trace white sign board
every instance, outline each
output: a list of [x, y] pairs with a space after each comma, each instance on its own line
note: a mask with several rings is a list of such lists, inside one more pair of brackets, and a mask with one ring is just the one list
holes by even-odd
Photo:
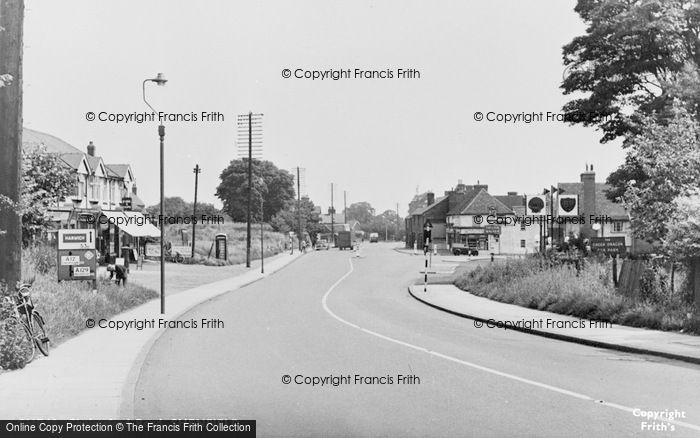
[[[80, 256], [61, 256], [61, 265], [63, 266], [76, 265], [81, 264], [81, 260]], [[92, 253], [87, 253], [90, 254]]]
[[90, 266], [76, 266], [73, 270], [73, 276], [76, 277], [87, 277], [91, 276]]
[[61, 250], [84, 249], [95, 249], [95, 230], [88, 230], [84, 229], [80, 230], [76, 229], [62, 229], [58, 231], [58, 249]]
[[161, 253], [160, 248], [160, 244], [147, 244], [145, 250], [145, 255], [148, 257], [159, 257]]

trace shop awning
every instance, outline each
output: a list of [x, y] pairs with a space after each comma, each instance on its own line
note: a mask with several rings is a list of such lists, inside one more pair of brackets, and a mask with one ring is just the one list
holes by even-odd
[[102, 214], [106, 216], [111, 224], [115, 224], [122, 231], [134, 237], [160, 237], [160, 230], [156, 227], [142, 214], [138, 212], [126, 211], [104, 211], [103, 209]]
[[129, 220], [126, 225], [122, 230], [134, 237], [160, 237], [160, 230], [155, 226], [141, 213], [132, 211], [124, 211], [123, 213]]

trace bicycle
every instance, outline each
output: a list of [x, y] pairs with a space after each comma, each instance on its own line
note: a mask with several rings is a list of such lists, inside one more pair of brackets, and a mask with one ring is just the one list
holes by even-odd
[[29, 284], [18, 282], [16, 286], [17, 295], [13, 297], [6, 297], [13, 303], [13, 310], [12, 319], [21, 324], [29, 342], [23, 343], [22, 351], [24, 355], [25, 363], [29, 363], [34, 359], [37, 347], [44, 356], [49, 356], [49, 347], [50, 343], [49, 339], [46, 335], [44, 318], [37, 310], [32, 300], [30, 291], [31, 285]]

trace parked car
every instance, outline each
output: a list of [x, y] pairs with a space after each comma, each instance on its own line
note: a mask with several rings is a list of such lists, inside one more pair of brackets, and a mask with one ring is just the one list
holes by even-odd
[[470, 248], [462, 246], [455, 246], [453, 245], [452, 251], [454, 255], [463, 255], [461, 254], [467, 255], [476, 256], [480, 255], [478, 250], [474, 248]]
[[379, 240], [379, 234], [377, 233], [370, 233], [369, 238], [369, 242], [372, 243], [377, 243]]
[[315, 246], [315, 250], [321, 250], [323, 249], [328, 250], [330, 249], [330, 245], [328, 241], [325, 239], [318, 239]]

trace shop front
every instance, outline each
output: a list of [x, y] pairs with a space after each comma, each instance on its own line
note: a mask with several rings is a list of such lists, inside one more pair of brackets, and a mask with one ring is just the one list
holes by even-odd
[[147, 238], [153, 238], [161, 236], [159, 229], [149, 222], [141, 213], [129, 211], [102, 211], [98, 223], [98, 238], [97, 245], [100, 261], [104, 263], [114, 263], [117, 258], [123, 258], [127, 264], [131, 261], [137, 261], [145, 252], [145, 246]]
[[452, 227], [448, 235], [450, 249], [457, 247], [481, 252], [484, 251], [488, 251], [490, 247], [489, 242], [489, 235], [483, 227]]

